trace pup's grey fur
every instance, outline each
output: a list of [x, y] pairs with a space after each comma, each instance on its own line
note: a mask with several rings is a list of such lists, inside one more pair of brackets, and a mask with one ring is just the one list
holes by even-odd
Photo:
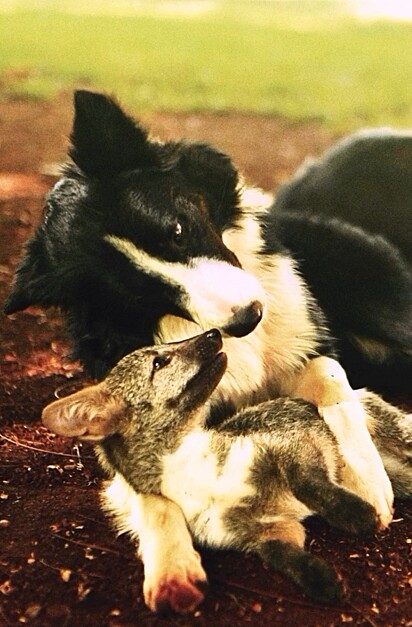
[[[211, 331], [184, 342], [141, 349], [123, 358], [103, 382], [49, 405], [43, 412], [43, 423], [57, 433], [101, 440], [98, 446], [100, 460], [113, 478], [105, 492], [105, 506], [115, 517], [119, 530], [138, 534], [134, 503], [141, 493], [161, 494], [177, 504], [184, 513], [190, 531], [198, 542], [220, 548], [230, 548], [257, 553], [272, 567], [299, 585], [308, 597], [324, 603], [336, 602], [342, 597], [342, 585], [335, 572], [324, 562], [304, 551], [305, 535], [301, 520], [314, 513], [319, 513], [332, 525], [352, 533], [370, 533], [376, 528], [378, 519], [374, 508], [345, 485], [344, 461], [335, 437], [313, 405], [301, 400], [282, 398], [244, 409], [212, 430], [205, 427], [208, 399], [223, 375], [226, 367], [226, 355], [221, 352], [222, 343], [219, 331]], [[412, 496], [412, 417], [389, 405], [372, 393], [363, 391], [358, 393], [367, 412], [368, 429], [383, 459], [397, 496]]]

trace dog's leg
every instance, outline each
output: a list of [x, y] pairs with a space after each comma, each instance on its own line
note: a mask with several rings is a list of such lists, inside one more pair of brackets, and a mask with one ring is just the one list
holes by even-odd
[[207, 585], [206, 575], [202, 567], [199, 554], [194, 550], [192, 540], [183, 515], [179, 507], [173, 502], [158, 496], [146, 495], [139, 495], [138, 499], [141, 513], [141, 523], [139, 531], [139, 554], [143, 562], [145, 571], [144, 590], [144, 596], [147, 604], [153, 611], [162, 612], [171, 610], [182, 613], [192, 611], [204, 599], [204, 591]]
[[367, 427], [380, 454], [394, 489], [395, 497], [412, 499], [412, 414], [408, 414], [388, 403], [375, 393], [364, 389], [355, 391], [367, 411]]
[[181, 613], [193, 611], [203, 599], [207, 581], [206, 575], [202, 567], [199, 554], [195, 551], [183, 514], [176, 504], [162, 496], [137, 494], [133, 489], [120, 475], [116, 475], [106, 488], [103, 497], [103, 504], [115, 517], [119, 531], [128, 531], [134, 538], [139, 540], [139, 555], [143, 562], [145, 575], [143, 591], [146, 603], [151, 610], [158, 612], [174, 611]]
[[386, 527], [392, 521], [393, 507], [393, 491], [381, 458], [373, 442], [367, 427], [367, 415], [361, 401], [350, 386], [343, 368], [333, 359], [322, 356], [311, 360], [300, 374], [292, 391], [292, 395], [302, 398], [316, 405], [320, 414], [336, 437], [344, 462], [342, 473], [342, 483], [376, 508], [380, 527]]

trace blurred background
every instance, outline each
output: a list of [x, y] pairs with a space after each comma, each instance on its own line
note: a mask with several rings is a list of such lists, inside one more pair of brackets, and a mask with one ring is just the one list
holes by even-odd
[[327, 129], [339, 133], [366, 125], [412, 126], [412, 2], [398, 0], [189, 0], [183, 1], [151, 0], [45, 0], [0, 0], [0, 101], [24, 99], [51, 99], [78, 86], [104, 90], [117, 95], [125, 103], [137, 111], [232, 111], [284, 117], [293, 120], [315, 120]]

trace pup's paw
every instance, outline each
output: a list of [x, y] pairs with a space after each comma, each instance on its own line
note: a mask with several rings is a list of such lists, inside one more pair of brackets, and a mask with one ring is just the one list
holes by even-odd
[[375, 508], [369, 503], [365, 501], [351, 491], [340, 488], [339, 498], [334, 499], [330, 499], [330, 503], [322, 514], [331, 525], [352, 534], [357, 534], [368, 535], [376, 532], [378, 525], [378, 520]]
[[319, 603], [328, 604], [336, 604], [342, 602], [344, 595], [344, 587], [342, 582], [333, 568], [320, 559], [314, 556], [307, 557], [307, 559], [301, 574], [301, 584], [304, 594], [309, 598]]
[[170, 562], [163, 562], [156, 571], [150, 569], [150, 565], [145, 564], [144, 596], [146, 604], [152, 611], [163, 614], [171, 612], [182, 613], [188, 613], [194, 611], [204, 598], [204, 593], [207, 588], [207, 577], [202, 567], [199, 554], [194, 550], [181, 556], [176, 555]]
[[363, 407], [358, 400], [342, 402], [319, 408], [319, 412], [337, 439], [340, 451], [344, 461], [342, 472], [342, 482], [344, 486], [351, 490], [374, 507], [377, 513], [378, 521], [378, 527], [383, 528], [387, 527], [393, 519], [393, 490], [382, 461], [366, 427], [366, 415]]

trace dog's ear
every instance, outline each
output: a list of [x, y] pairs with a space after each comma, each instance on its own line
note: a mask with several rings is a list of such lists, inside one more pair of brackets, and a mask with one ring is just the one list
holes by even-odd
[[146, 131], [122, 110], [115, 100], [103, 94], [82, 90], [77, 90], [74, 96], [75, 113], [71, 139], [72, 146], [69, 150], [69, 154], [78, 167], [88, 175], [97, 176], [110, 176], [126, 170], [156, 166], [159, 162], [156, 151], [156, 146], [148, 140]]
[[230, 158], [223, 153], [205, 144], [194, 143], [182, 145], [180, 153], [179, 164], [185, 176], [194, 184], [199, 188], [206, 197], [212, 197], [214, 201], [214, 205], [219, 209], [230, 208], [234, 209], [238, 201], [238, 173]]
[[122, 417], [126, 411], [126, 405], [122, 400], [109, 393], [104, 382], [88, 387], [62, 399], [57, 400], [45, 407], [42, 413], [42, 422], [49, 430], [60, 435], [70, 437], [77, 437], [89, 440], [98, 441], [117, 432]]
[[49, 276], [47, 259], [43, 249], [41, 237], [36, 234], [28, 244], [26, 251], [15, 274], [14, 280], [10, 294], [3, 307], [3, 311], [7, 315], [23, 310], [32, 305], [42, 305], [46, 307], [57, 303], [51, 297], [53, 290], [52, 280]]

